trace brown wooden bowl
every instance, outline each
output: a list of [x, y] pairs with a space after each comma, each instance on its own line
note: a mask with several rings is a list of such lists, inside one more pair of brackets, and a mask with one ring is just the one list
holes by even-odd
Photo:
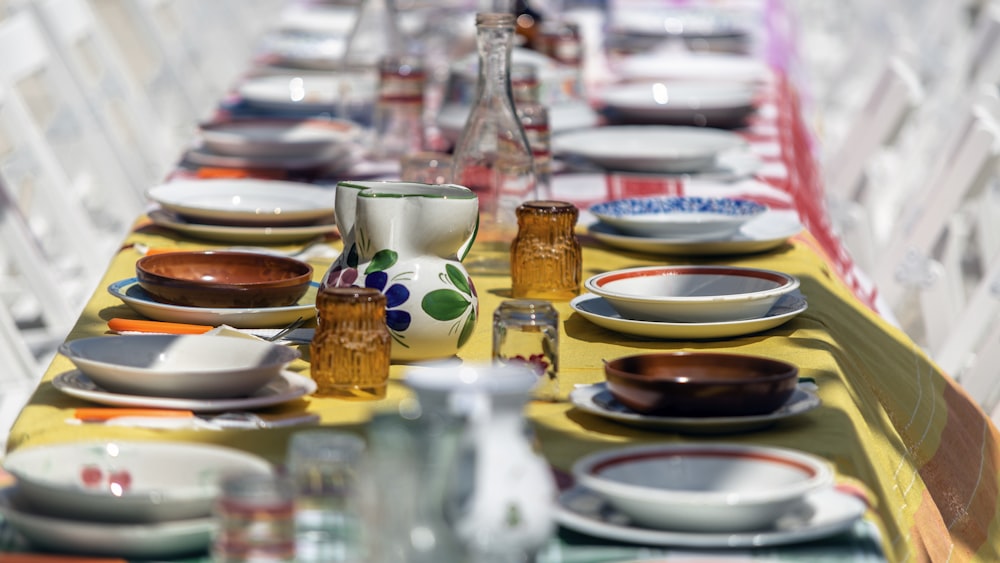
[[798, 366], [782, 361], [758, 356], [704, 352], [675, 352], [642, 354], [622, 357], [605, 362], [605, 372], [609, 390], [619, 402], [639, 413], [680, 417], [718, 417], [760, 415], [773, 412], [786, 402], [796, 388], [798, 380]]
[[314, 269], [307, 263], [292, 258], [245, 252], [217, 251], [178, 251], [145, 256], [136, 262], [136, 273], [139, 285], [156, 300], [174, 305], [211, 308], [268, 308], [294, 305], [307, 291]]

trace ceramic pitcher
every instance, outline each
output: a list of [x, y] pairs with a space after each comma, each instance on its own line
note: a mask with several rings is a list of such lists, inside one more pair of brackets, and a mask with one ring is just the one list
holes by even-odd
[[387, 324], [393, 339], [391, 356], [394, 361], [417, 361], [446, 358], [454, 355], [471, 335], [478, 318], [478, 298], [472, 281], [461, 262], [474, 242], [478, 220], [478, 198], [472, 191], [462, 186], [448, 184], [434, 185], [404, 182], [339, 182], [336, 188], [335, 214], [345, 249], [323, 277], [322, 286], [355, 286], [377, 288], [387, 297]]

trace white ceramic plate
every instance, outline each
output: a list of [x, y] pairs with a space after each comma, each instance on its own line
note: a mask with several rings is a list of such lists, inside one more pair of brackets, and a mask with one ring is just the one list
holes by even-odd
[[733, 132], [716, 129], [674, 126], [639, 125], [600, 127], [570, 131], [552, 137], [553, 154], [564, 157], [578, 157], [610, 169], [646, 172], [693, 173], [712, 170], [720, 154], [748, 148], [747, 142], [739, 135]]
[[188, 410], [201, 413], [251, 409], [277, 405], [311, 394], [316, 390], [316, 384], [311, 378], [303, 376], [291, 371], [286, 371], [249, 397], [225, 399], [191, 399], [156, 397], [113, 393], [100, 388], [78, 370], [71, 370], [57, 376], [51, 381], [54, 387], [67, 395], [105, 405], [125, 407], [159, 408]]
[[657, 339], [686, 340], [698, 340], [726, 338], [761, 332], [781, 325], [807, 310], [807, 300], [797, 291], [784, 296], [776, 302], [764, 317], [754, 319], [738, 321], [699, 323], [674, 323], [632, 320], [624, 318], [602, 297], [588, 293], [576, 297], [570, 303], [571, 308], [591, 322], [603, 328], [629, 335]]
[[360, 136], [361, 128], [349, 120], [331, 119], [284, 120], [280, 119], [241, 119], [232, 121], [205, 124], [201, 126], [199, 133], [203, 143], [209, 150], [217, 154], [260, 159], [301, 157], [324, 154], [335, 146], [353, 142]]
[[583, 411], [627, 425], [641, 428], [689, 434], [721, 434], [753, 431], [768, 427], [781, 420], [808, 412], [820, 406], [821, 402], [818, 396], [809, 388], [813, 385], [800, 383], [786, 403], [777, 410], [769, 414], [737, 417], [676, 417], [647, 415], [635, 412], [617, 401], [607, 388], [606, 381], [592, 385], [580, 386], [573, 389], [569, 396], [571, 402]]
[[756, 83], [765, 81], [771, 73], [765, 62], [751, 56], [717, 53], [701, 53], [649, 51], [627, 56], [612, 63], [613, 71], [624, 79], [687, 79], [736, 81]]
[[681, 7], [644, 9], [640, 8], [614, 10], [609, 26], [612, 31], [647, 36], [710, 37], [726, 37], [736, 35], [746, 35], [748, 30], [737, 18], [719, 10]]
[[108, 291], [111, 295], [120, 299], [138, 313], [153, 320], [217, 326], [224, 324], [236, 328], [257, 328], [278, 327], [286, 325], [301, 317], [307, 319], [315, 316], [315, 302], [319, 284], [314, 281], [297, 305], [282, 307], [248, 309], [244, 308], [204, 308], [173, 305], [157, 301], [139, 286], [137, 278], [132, 277], [108, 285]]
[[735, 198], [715, 198], [689, 195], [685, 196], [661, 196], [615, 199], [590, 206], [589, 211], [601, 221], [627, 234], [640, 237], [667, 238], [686, 240], [717, 240], [733, 236], [744, 224], [767, 211], [767, 206], [750, 200]]
[[639, 252], [669, 255], [696, 255], [701, 256], [746, 254], [767, 251], [782, 245], [791, 237], [801, 232], [803, 227], [794, 211], [778, 210], [769, 209], [762, 215], [746, 223], [732, 236], [717, 240], [685, 240], [670, 238], [632, 236], [623, 233], [611, 226], [601, 222], [590, 225], [588, 229], [589, 234], [604, 243], [617, 248]]
[[358, 102], [371, 102], [376, 96], [377, 77], [370, 78], [362, 76], [328, 73], [319, 74], [301, 73], [290, 73], [286, 74], [273, 74], [251, 77], [240, 84], [237, 89], [239, 96], [246, 102], [259, 107], [281, 110], [290, 109], [321, 112], [334, 110], [336, 106]]
[[307, 240], [336, 231], [334, 218], [329, 215], [327, 220], [308, 225], [294, 226], [241, 226], [208, 224], [189, 221], [172, 212], [162, 209], [152, 209], [148, 215], [153, 224], [171, 229], [193, 237], [213, 241], [264, 244], [280, 244]]
[[[587, 103], [580, 101], [570, 101], [549, 107], [550, 133], [559, 133], [579, 129], [595, 127], [600, 122], [600, 116]], [[442, 107], [437, 118], [437, 123], [446, 139], [455, 142], [462, 132], [470, 110], [469, 106], [463, 105], [449, 104]]]
[[754, 111], [756, 89], [747, 83], [718, 81], [675, 81], [647, 81], [612, 85], [597, 93], [597, 101], [619, 119], [655, 123], [672, 123], [736, 127]]
[[17, 504], [16, 487], [8, 487], [0, 491], [0, 509], [6, 522], [37, 547], [52, 551], [82, 555], [136, 558], [169, 558], [202, 553], [209, 547], [216, 526], [214, 518], [202, 518], [151, 524], [105, 524], [55, 518], [35, 514]]
[[198, 166], [260, 170], [280, 170], [292, 172], [323, 171], [331, 173], [348, 169], [356, 159], [357, 148], [348, 144], [331, 145], [331, 146], [317, 153], [279, 155], [247, 156], [218, 153], [206, 145], [195, 146], [184, 153], [185, 162]]
[[594, 493], [582, 487], [574, 487], [559, 495], [556, 516], [557, 521], [566, 528], [599, 538], [645, 545], [708, 548], [741, 548], [774, 546], [806, 542], [830, 536], [850, 530], [864, 515], [866, 508], [865, 503], [856, 497], [832, 488], [806, 496], [804, 510], [783, 517], [771, 528], [753, 532], [731, 533], [715, 533], [683, 532], [636, 527], [623, 515]]
[[278, 226], [305, 225], [322, 221], [329, 223], [334, 213], [335, 190], [306, 183], [247, 178], [233, 179], [177, 180], [154, 187], [147, 191], [147, 196], [162, 207], [192, 221], [248, 226]]

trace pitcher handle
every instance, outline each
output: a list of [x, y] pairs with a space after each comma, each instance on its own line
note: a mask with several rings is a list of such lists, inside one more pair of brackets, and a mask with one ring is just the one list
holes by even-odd
[[459, 249], [457, 254], [459, 262], [462, 262], [470, 252], [474, 242], [477, 237], [480, 224], [480, 217], [477, 212], [475, 226], [470, 236], [462, 245]]

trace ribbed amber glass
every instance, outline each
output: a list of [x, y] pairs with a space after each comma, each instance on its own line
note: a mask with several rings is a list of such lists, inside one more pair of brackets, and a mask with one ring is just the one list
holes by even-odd
[[386, 297], [376, 289], [351, 287], [323, 289], [317, 296], [318, 326], [310, 348], [311, 376], [317, 384], [316, 396], [364, 399], [377, 399], [385, 396], [390, 364], [391, 337], [386, 324]]
[[511, 246], [512, 297], [522, 299], [569, 300], [579, 294], [582, 272], [582, 260], [581, 247], [574, 231], [579, 212], [571, 203], [558, 201], [541, 200], [525, 202], [517, 208], [518, 232]]

